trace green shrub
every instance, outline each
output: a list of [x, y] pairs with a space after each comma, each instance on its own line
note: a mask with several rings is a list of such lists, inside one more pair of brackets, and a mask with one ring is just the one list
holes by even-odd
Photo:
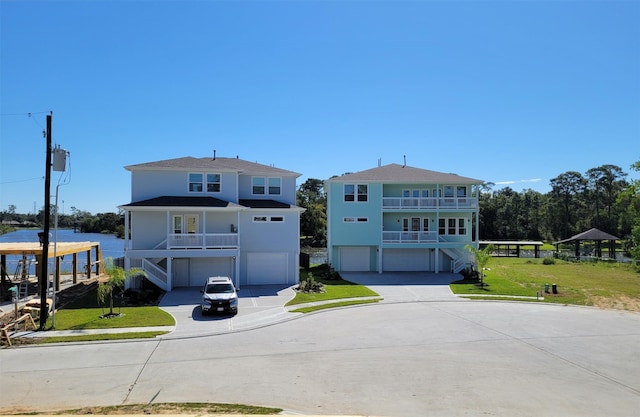
[[298, 292], [311, 293], [315, 293], [324, 292], [323, 283], [316, 281], [312, 272], [308, 272], [305, 278], [300, 281], [297, 290]]
[[554, 258], [552, 257], [545, 257], [542, 262], [545, 265], [554, 265], [556, 262]]

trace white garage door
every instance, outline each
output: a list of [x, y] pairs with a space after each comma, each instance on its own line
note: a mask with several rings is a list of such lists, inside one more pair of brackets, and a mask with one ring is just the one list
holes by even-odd
[[340, 271], [370, 271], [370, 249], [367, 247], [342, 247], [340, 250]]
[[288, 283], [287, 270], [287, 253], [255, 253], [247, 253], [247, 281], [248, 285], [284, 284]]
[[428, 249], [383, 249], [383, 271], [429, 271], [429, 253]]

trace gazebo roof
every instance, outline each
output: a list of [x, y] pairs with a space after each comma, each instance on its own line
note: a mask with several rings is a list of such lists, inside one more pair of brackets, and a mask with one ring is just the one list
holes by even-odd
[[571, 237], [567, 239], [562, 240], [556, 243], [562, 243], [574, 241], [590, 240], [592, 241], [615, 240], [621, 239], [608, 233], [602, 231], [596, 228], [593, 228], [589, 230], [578, 234]]

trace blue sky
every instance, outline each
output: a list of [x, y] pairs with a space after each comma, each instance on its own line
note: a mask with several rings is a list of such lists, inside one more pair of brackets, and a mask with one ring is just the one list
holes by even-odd
[[[582, 172], [606, 164], [618, 165], [634, 179], [639, 175], [628, 168], [640, 158], [640, 1], [41, 1], [0, 1], [0, 211], [14, 204], [20, 214], [40, 210], [44, 202], [45, 126], [46, 112], [53, 111], [53, 143], [70, 152], [69, 184], [60, 187], [59, 203], [66, 214], [72, 207], [93, 213], [117, 211], [117, 206], [129, 202], [130, 177], [126, 165], [187, 156], [230, 156], [301, 172], [299, 182], [372, 168], [379, 163], [402, 163], [405, 154], [407, 165], [471, 177], [522, 190], [550, 191], [549, 180], [567, 171]], [[52, 173], [52, 194], [62, 174]]]

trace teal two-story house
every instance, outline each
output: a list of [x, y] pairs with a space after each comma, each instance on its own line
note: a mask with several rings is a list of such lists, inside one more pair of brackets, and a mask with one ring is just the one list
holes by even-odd
[[479, 188], [483, 181], [453, 174], [437, 172], [398, 164], [391, 164], [331, 178], [324, 183], [327, 196], [327, 238], [328, 262], [336, 271], [366, 271], [373, 272], [398, 271], [459, 272], [470, 263], [470, 252], [464, 248], [468, 243], [477, 247], [478, 240]]

